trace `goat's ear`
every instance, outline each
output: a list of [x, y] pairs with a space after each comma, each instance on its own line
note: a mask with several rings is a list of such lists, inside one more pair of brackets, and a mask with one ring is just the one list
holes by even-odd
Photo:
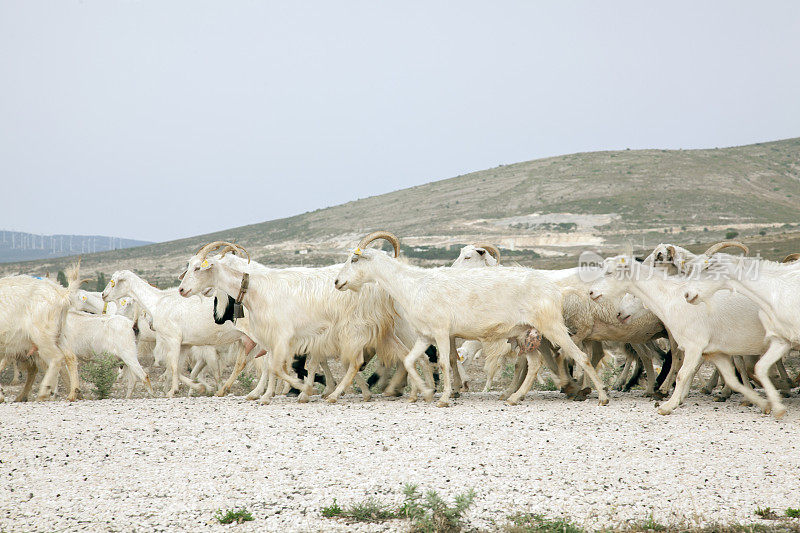
[[668, 260], [670, 261], [674, 259], [676, 255], [676, 250], [674, 246], [669, 244], [666, 248], [669, 255]]
[[182, 274], [178, 277], [179, 280], [183, 280], [185, 276], [185, 275], [187, 272], [185, 269]]
[[477, 248], [479, 249], [476, 249], [477, 253], [482, 256], [486, 254], [486, 250], [481, 248]]

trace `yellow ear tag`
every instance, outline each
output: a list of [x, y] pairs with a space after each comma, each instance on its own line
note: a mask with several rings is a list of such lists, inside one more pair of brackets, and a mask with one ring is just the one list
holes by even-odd
[[362, 251], [359, 246], [353, 252], [354, 255], [362, 255]]
[[123, 306], [123, 307], [127, 305], [127, 301], [126, 299], [122, 299], [120, 302], [121, 306]]
[[201, 268], [206, 269], [209, 267], [209, 264], [207, 260], [204, 260], [201, 265]]
[[626, 263], [626, 259], [623, 257], [622, 256], [621, 260], [620, 260], [622, 264], [625, 264]]
[[81, 301], [85, 302], [87, 301], [87, 297], [84, 295], [82, 296], [81, 297]]
[[115, 280], [112, 279], [110, 282], [110, 286], [113, 287], [115, 287]]

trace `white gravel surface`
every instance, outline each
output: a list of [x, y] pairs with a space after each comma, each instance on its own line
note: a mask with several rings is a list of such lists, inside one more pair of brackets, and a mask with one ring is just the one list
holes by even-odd
[[[284, 397], [265, 407], [235, 397], [84, 401], [0, 405], [0, 531], [364, 531], [403, 530], [404, 523], [354, 525], [321, 517], [320, 509], [335, 499], [344, 506], [370, 495], [400, 503], [404, 483], [415, 483], [449, 497], [473, 487], [478, 495], [467, 517], [470, 528], [489, 531], [513, 512], [536, 512], [552, 517], [565, 517], [588, 527], [613, 526], [652, 517], [661, 522], [753, 522], [756, 506], [800, 507], [800, 398], [787, 399], [788, 416], [780, 422], [732, 402], [720, 404], [694, 391], [684, 406], [668, 417], [657, 416], [652, 402], [635, 393], [613, 393], [611, 405], [599, 408], [594, 397], [583, 403], [569, 402], [556, 393], [534, 393], [516, 408], [503, 405], [494, 395], [468, 394], [448, 409], [379, 398], [365, 404], [351, 394], [334, 406], [318, 400], [304, 406]], [[222, 526], [212, 521], [215, 509], [246, 506], [257, 520], [240, 525]]]

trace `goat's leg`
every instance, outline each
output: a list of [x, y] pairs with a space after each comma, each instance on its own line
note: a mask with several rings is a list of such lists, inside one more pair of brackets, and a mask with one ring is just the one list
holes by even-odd
[[355, 382], [361, 390], [363, 399], [363, 401], [367, 402], [371, 400], [371, 394], [370, 389], [368, 384], [360, 372], [357, 372], [355, 376]]
[[[748, 374], [746, 364], [742, 356], [733, 356], [733, 363], [740, 374], [742, 386], [754, 393]], [[741, 403], [745, 405], [751, 405], [752, 403], [746, 394], [745, 396], [745, 400]], [[739, 391], [733, 387], [726, 380], [725, 382], [727, 387], [734, 391]]]
[[677, 375], [683, 363], [684, 357], [685, 357], [683, 351], [678, 349], [677, 343], [670, 337], [670, 349], [672, 356], [669, 372], [664, 380], [658, 390], [661, 394], [666, 395], [672, 386], [676, 383]]
[[452, 340], [449, 333], [437, 335], [435, 339], [438, 352], [439, 365], [441, 365], [443, 377], [443, 390], [440, 399], [437, 403], [437, 407], [445, 407], [449, 406], [450, 399], [453, 391], [452, 384], [453, 383], [451, 370], [451, 350]]
[[402, 395], [402, 389], [407, 381], [408, 374], [403, 364], [398, 364], [392, 377], [388, 385], [384, 390], [382, 394], [388, 397], [398, 396]]
[[791, 387], [791, 381], [784, 365], [783, 360], [779, 360], [775, 365], [778, 375], [778, 382], [779, 384], [775, 386], [781, 391], [782, 395], [786, 396], [790, 393]]
[[314, 391], [314, 383], [316, 372], [320, 362], [319, 358], [312, 356], [306, 357], [306, 363], [305, 367], [306, 371], [304, 382], [306, 389], [311, 391], [311, 393], [307, 394], [304, 389], [298, 396], [298, 403], [306, 403], [310, 400], [310, 396]]
[[773, 415], [777, 418], [781, 418], [785, 413], [786, 409], [781, 400], [781, 397], [769, 377], [769, 372], [770, 368], [785, 356], [791, 350], [791, 344], [783, 339], [773, 337], [770, 341], [769, 347], [765, 354], [758, 361], [755, 366], [755, 373], [764, 388]]
[[[424, 399], [429, 402], [433, 400], [434, 390], [425, 384], [415, 368], [416, 361], [424, 354], [429, 344], [425, 339], [419, 338], [404, 359], [403, 363], [410, 379], [418, 391], [422, 393]], [[416, 394], [409, 398], [411, 402], [416, 400]]]
[[506, 403], [509, 405], [517, 405], [522, 398], [529, 392], [538, 373], [542, 365], [542, 358], [538, 351], [523, 351], [521, 347], [520, 352], [522, 356], [523, 352], [527, 363], [527, 370], [525, 378], [518, 390], [507, 399]]
[[521, 387], [528, 370], [527, 359], [523, 353], [518, 353], [515, 363], [514, 374], [509, 384], [499, 397], [500, 400], [506, 400]]
[[450, 365], [453, 370], [453, 379], [454, 397], [458, 397], [460, 393], [468, 391], [468, 386], [462, 378], [461, 369], [459, 365], [455, 337], [452, 337], [450, 341], [449, 350], [450, 355], [449, 356]]
[[621, 372], [612, 385], [613, 390], [622, 391], [628, 378], [634, 358], [627, 350], [624, 351], [626, 358], [625, 363]]
[[260, 372], [259, 380], [256, 386], [246, 397], [247, 400], [254, 400], [261, 396], [265, 392], [268, 378], [269, 378], [269, 372], [267, 366], [268, 360], [266, 355], [262, 358], [255, 359], [257, 368]]
[[327, 360], [323, 359], [320, 363], [320, 366], [323, 372], [325, 379], [325, 386], [322, 393], [322, 397], [325, 398], [329, 396], [335, 389], [337, 385], [336, 380], [330, 368]]
[[237, 353], [233, 371], [226, 381], [218, 390], [215, 395], [219, 397], [227, 395], [236, 379], [244, 369], [247, 363], [247, 357], [248, 355], [255, 345], [254, 344], [250, 346], [250, 351], [246, 350], [245, 343], [241, 341], [237, 341]]
[[[8, 363], [10, 358], [6, 355], [0, 357], [0, 375]], [[3, 403], [5, 398], [1, 382], [0, 385], [0, 403]], [[13, 369], [14, 375], [16, 375], [17, 369], [16, 359], [14, 359], [13, 364]], [[12, 383], [13, 385], [13, 378]]]
[[646, 373], [646, 385], [645, 396], [650, 397], [654, 395], [655, 390], [656, 376], [653, 363], [653, 356], [648, 347], [643, 344], [638, 344], [632, 347], [641, 361]]
[[357, 350], [358, 354], [354, 356], [354, 359], [351, 359], [344, 377], [330, 396], [325, 400], [330, 403], [335, 403], [347, 388], [351, 386], [355, 377], [358, 373], [360, 367], [363, 362], [363, 354], [361, 349]]
[[309, 396], [312, 392], [311, 387], [306, 387], [305, 383], [297, 378], [293, 372], [288, 372], [286, 368], [287, 363], [293, 358], [288, 345], [284, 342], [279, 342], [273, 349], [273, 356], [271, 362], [271, 369], [277, 376], [286, 382], [291, 386], [302, 392], [305, 391]]
[[[752, 388], [745, 385], [736, 377], [733, 364], [729, 356], [722, 354], [716, 354], [709, 357], [719, 370], [720, 375], [728, 387], [741, 394], [752, 404], [757, 406], [763, 411], [768, 410], [768, 402], [757, 394]], [[748, 381], [746, 373], [742, 375], [744, 381]]]
[[685, 349], [684, 360], [680, 370], [677, 374], [675, 389], [670, 399], [659, 407], [658, 413], [662, 415], [668, 415], [683, 402], [689, 391], [693, 377], [699, 368], [702, 362], [702, 352], [700, 347], [693, 347]]
[[708, 394], [708, 395], [712, 394], [713, 390], [717, 386], [720, 376], [719, 370], [715, 367], [714, 371], [712, 373], [701, 390], [704, 394]]
[[16, 397], [14, 401], [17, 402], [25, 402], [27, 401], [35, 379], [38, 372], [38, 368], [35, 362], [29, 357], [22, 361], [25, 366], [26, 376], [26, 380], [22, 390], [20, 392]]
[[274, 396], [276, 387], [277, 376], [272, 370], [270, 365], [264, 370], [267, 374], [268, 378], [268, 384], [266, 390], [263, 395], [259, 399], [259, 404], [263, 405], [269, 403]]
[[599, 398], [599, 405], [607, 405], [609, 400], [603, 383], [591, 365], [588, 356], [578, 348], [566, 332], [566, 328], [562, 324], [560, 328], [556, 327], [548, 328], [550, 330], [540, 332], [553, 343], [561, 347], [561, 350], [570, 358], [582, 369], [584, 373], [588, 373], [589, 378], [597, 390]]
[[20, 383], [22, 374], [20, 369], [19, 369], [17, 360], [13, 358], [12, 363], [12, 378], [10, 384], [12, 385], [16, 385]]

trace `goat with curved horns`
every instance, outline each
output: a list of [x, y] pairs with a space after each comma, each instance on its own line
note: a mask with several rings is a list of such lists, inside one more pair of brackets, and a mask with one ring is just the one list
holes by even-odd
[[[308, 354], [311, 359], [319, 361], [338, 353], [348, 372], [327, 400], [334, 403], [345, 389], [351, 385], [365, 359], [375, 353], [386, 361], [399, 360], [407, 349], [394, 334], [396, 315], [391, 298], [387, 293], [374, 286], [366, 289], [362, 294], [344, 294], [334, 289], [334, 279], [339, 266], [318, 268], [254, 269], [249, 272], [249, 286], [240, 300], [248, 312], [250, 330], [260, 347], [271, 350], [270, 371], [304, 393], [299, 400], [305, 401], [311, 393], [314, 372], [310, 370], [305, 384], [287, 372], [286, 367], [296, 353]], [[241, 289], [245, 271], [241, 268], [209, 256], [211, 250], [222, 247], [226, 251], [242, 248], [227, 242], [216, 242], [206, 246], [189, 260], [178, 292], [185, 297], [218, 289], [230, 294], [237, 294]], [[275, 390], [268, 388], [261, 401], [267, 403]], [[368, 390], [362, 390], [367, 398]]]
[[[438, 406], [448, 406], [452, 392], [450, 354], [456, 337], [484, 342], [510, 340], [522, 347], [531, 348], [530, 339], [540, 333], [558, 346], [584, 370], [597, 388], [601, 406], [609, 402], [603, 384], [589, 363], [588, 358], [571, 340], [562, 316], [563, 295], [557, 285], [540, 272], [523, 268], [458, 269], [444, 267], [428, 269], [404, 264], [379, 251], [366, 248], [373, 240], [384, 239], [391, 243], [397, 258], [400, 241], [391, 233], [381, 231], [368, 234], [358, 245], [341, 269], [335, 281], [336, 288], [342, 290], [363, 291], [373, 283], [391, 295], [401, 308], [400, 312], [416, 332], [417, 338], [413, 347], [404, 360], [404, 364], [413, 381], [429, 402], [435, 392], [425, 386], [413, 365], [430, 344], [437, 344], [444, 377], [444, 388]], [[532, 349], [525, 349], [529, 369], [522, 386], [509, 400], [513, 401], [530, 389], [540, 362]]]

